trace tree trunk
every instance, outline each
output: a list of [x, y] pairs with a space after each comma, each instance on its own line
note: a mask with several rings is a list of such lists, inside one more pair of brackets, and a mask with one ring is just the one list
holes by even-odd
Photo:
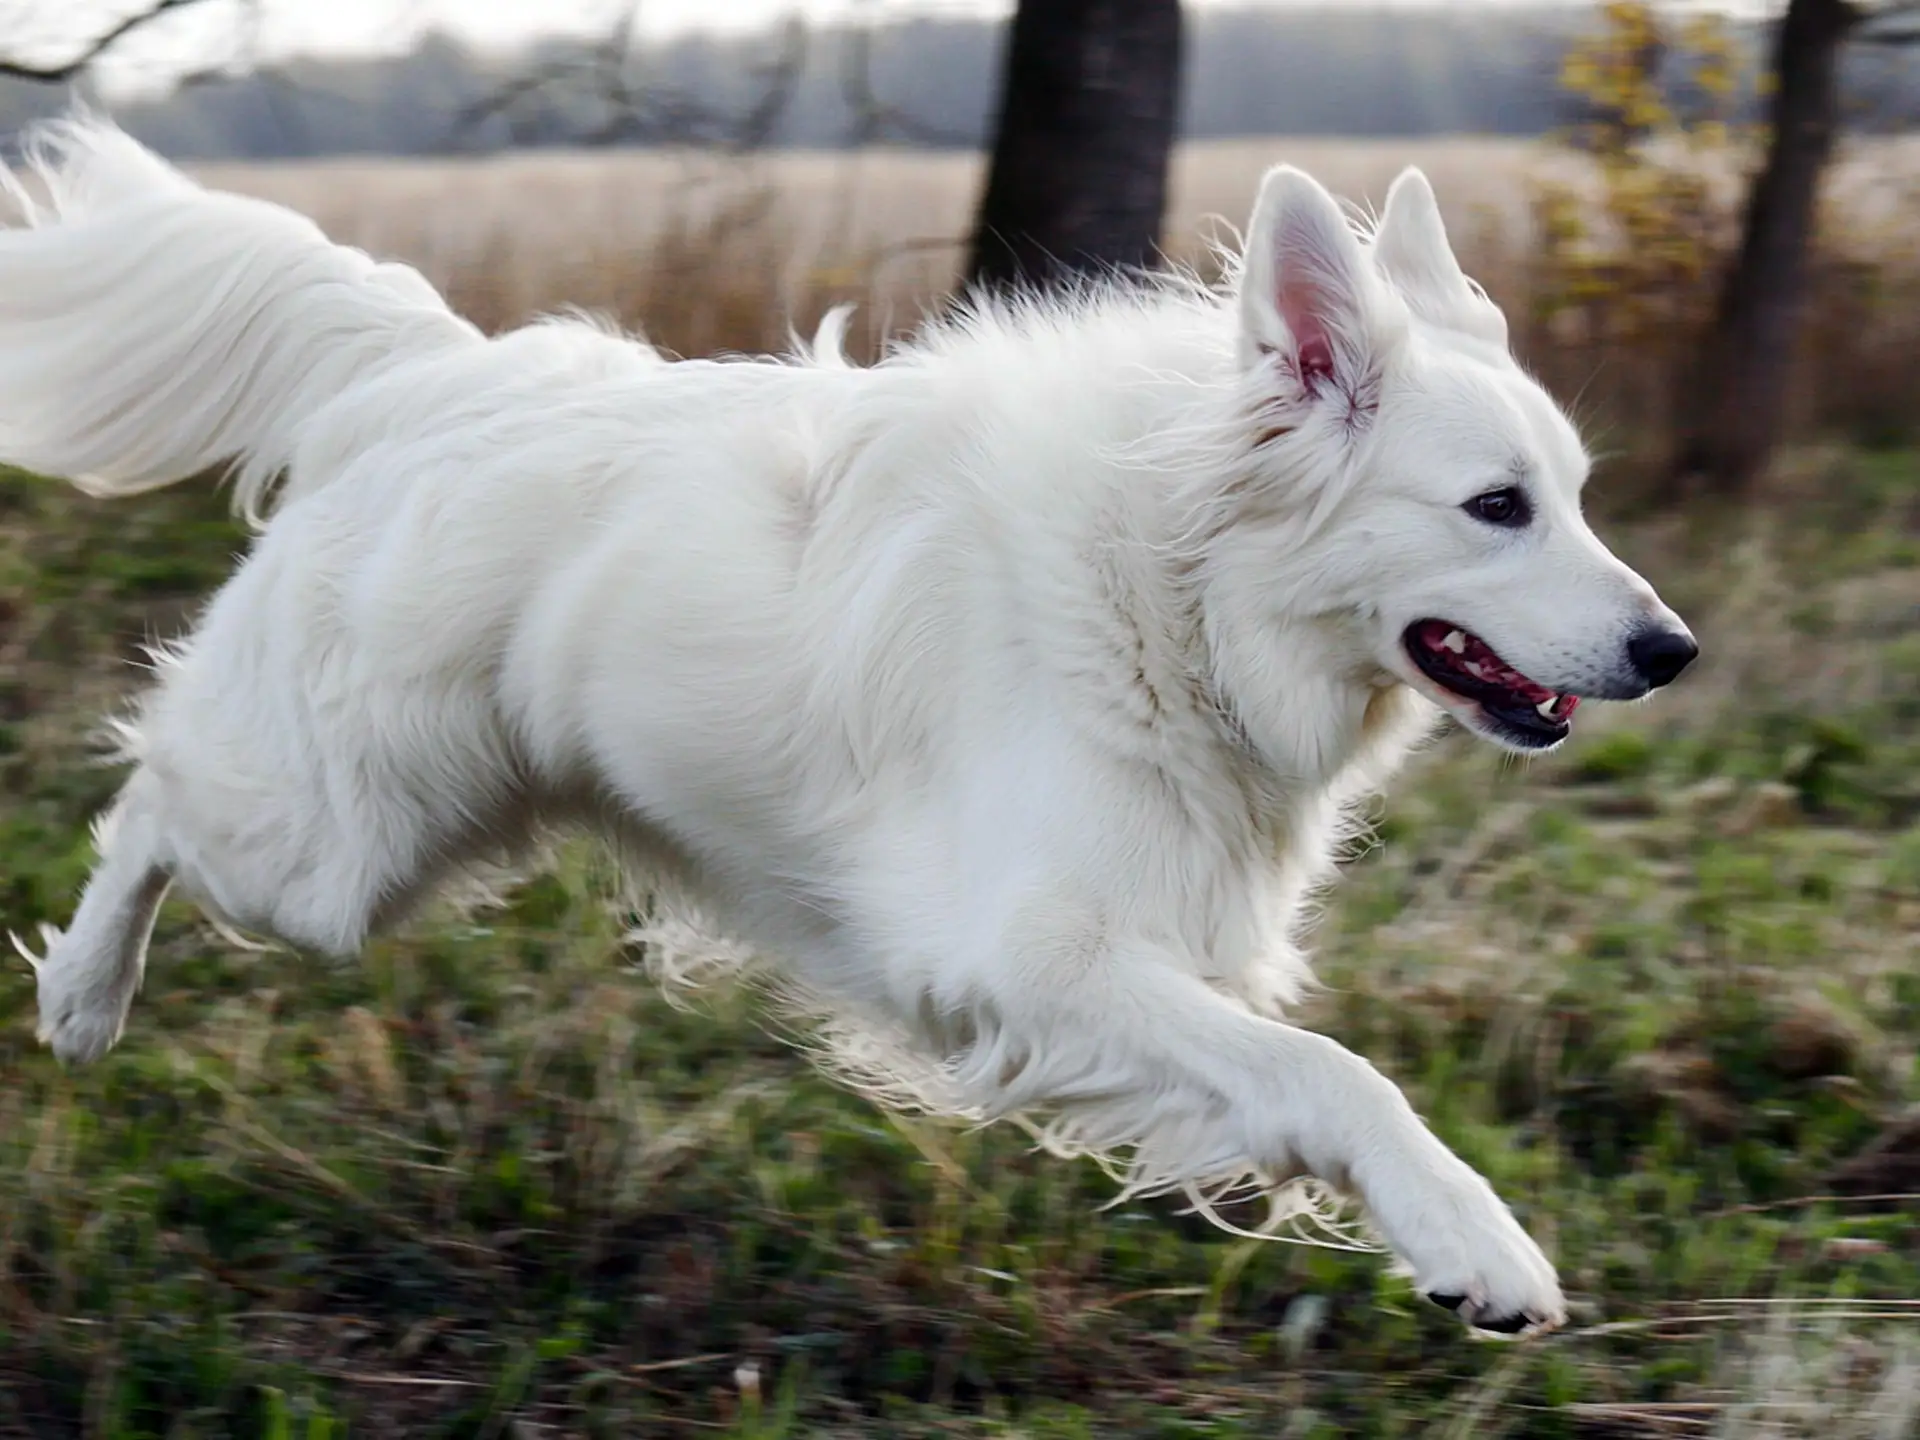
[[1682, 418], [1675, 476], [1682, 490], [1727, 494], [1741, 493], [1762, 473], [1779, 434], [1786, 405], [1809, 276], [1809, 256], [1821, 177], [1833, 149], [1839, 119], [1838, 72], [1841, 49], [1861, 14], [1846, 0], [1791, 0], [1772, 52], [1775, 93], [1770, 109], [1770, 137], [1764, 165], [1749, 194], [1740, 249], [1726, 280], [1700, 359], [1697, 392]]
[[1179, 0], [1021, 0], [1011, 26], [995, 144], [969, 262], [968, 284], [1003, 291], [1022, 286], [1052, 286], [1079, 275], [1154, 264], [1166, 202], [1168, 169], [1178, 116], [1182, 24]]

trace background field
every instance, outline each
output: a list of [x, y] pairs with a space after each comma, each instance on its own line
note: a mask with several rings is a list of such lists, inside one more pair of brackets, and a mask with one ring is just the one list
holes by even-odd
[[[1203, 211], [1239, 217], [1261, 165], [1293, 157], [1351, 195], [1374, 195], [1409, 158], [1429, 166], [1475, 266], [1514, 308], [1529, 356], [1601, 426], [1614, 459], [1593, 490], [1604, 533], [1696, 624], [1707, 658], [1657, 704], [1589, 717], [1565, 753], [1523, 768], [1452, 735], [1395, 785], [1321, 928], [1323, 993], [1301, 1016], [1379, 1060], [1452, 1145], [1490, 1175], [1559, 1262], [1576, 1306], [1569, 1330], [1538, 1345], [1477, 1345], [1368, 1257], [1234, 1240], [1158, 1204], [1098, 1213], [1111, 1189], [1094, 1170], [1031, 1157], [1013, 1133], [963, 1135], [889, 1120], [819, 1081], [735, 1001], [677, 1014], [634, 975], [597, 855], [583, 849], [476, 918], [431, 920], [351, 966], [233, 951], [182, 906], [167, 910], [129, 1039], [100, 1067], [66, 1076], [33, 1044], [30, 976], [0, 974], [0, 1435], [602, 1435], [1168, 1437], [1815, 1435], [1830, 1440], [1920, 1434], [1920, 1148], [1897, 1123], [1920, 1093], [1920, 453], [1911, 448], [1910, 153], [1889, 144], [1853, 156], [1830, 231], [1798, 443], [1751, 507], [1673, 513], [1651, 489], [1640, 424], [1677, 363], [1682, 292], [1665, 326], [1625, 326], [1602, 301], [1547, 314], [1532, 218], [1536, 168], [1587, 184], [1575, 161], [1519, 143], [1319, 143], [1197, 146], [1182, 155], [1173, 236], [1185, 248]], [[387, 162], [206, 173], [311, 211], [341, 237], [414, 259], [489, 325], [568, 302], [609, 310], [684, 353], [773, 345], [835, 298], [869, 297], [877, 335], [945, 284], [972, 190], [967, 162], [875, 155], [753, 161], [545, 156], [456, 166]], [[5, 475], [0, 497], [0, 925], [65, 920], [89, 857], [85, 826], [116, 778], [91, 762], [87, 727], [134, 682], [138, 641], [176, 629], [245, 541], [206, 490], [98, 506], [33, 477]]]
[[[208, 183], [269, 198], [312, 215], [336, 238], [410, 260], [462, 296], [467, 311], [502, 324], [563, 302], [611, 312], [690, 352], [724, 345], [782, 344], [788, 320], [843, 297], [880, 301], [864, 332], [870, 341], [906, 323], [945, 293], [956, 276], [981, 179], [981, 159], [963, 154], [885, 149], [734, 157], [668, 150], [511, 153], [470, 161], [364, 158], [268, 165], [206, 164], [191, 168]], [[1545, 140], [1440, 136], [1384, 139], [1284, 138], [1196, 142], [1176, 151], [1166, 232], [1170, 252], [1191, 259], [1245, 218], [1260, 174], [1276, 162], [1299, 164], [1356, 204], [1377, 204], [1400, 169], [1419, 164], [1433, 181], [1457, 244], [1491, 286], [1514, 298], [1530, 264], [1533, 204], [1543, 177], [1591, 192], [1596, 182], [1588, 162]], [[1920, 141], [1902, 137], [1855, 139], [1828, 181], [1837, 219], [1832, 240], [1883, 259], [1898, 247], [1920, 176]], [[1722, 150], [1699, 162], [1716, 176], [1726, 198], [1737, 198], [1739, 153]], [[699, 296], [675, 299], [682, 275], [700, 279]]]

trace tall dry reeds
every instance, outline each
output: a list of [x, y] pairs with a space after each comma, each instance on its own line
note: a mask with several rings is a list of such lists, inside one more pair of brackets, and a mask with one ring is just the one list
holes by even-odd
[[[455, 161], [390, 160], [205, 168], [208, 182], [274, 199], [313, 216], [338, 239], [415, 263], [477, 322], [494, 329], [567, 306], [601, 313], [680, 355], [776, 350], [841, 300], [861, 303], [852, 342], [867, 357], [951, 292], [980, 175], [974, 156], [876, 151], [850, 155], [762, 155], [729, 160], [679, 152], [541, 153]], [[1508, 310], [1522, 357], [1593, 424], [1603, 449], [1634, 454], [1657, 446], [1668, 429], [1734, 237], [1748, 153], [1734, 145], [1662, 159], [1635, 182], [1650, 188], [1627, 205], [1592, 159], [1549, 144], [1490, 139], [1303, 141], [1281, 139], [1191, 144], [1178, 155], [1166, 236], [1171, 255], [1204, 265], [1208, 248], [1243, 218], [1262, 169], [1283, 159], [1304, 166], [1361, 207], [1377, 204], [1401, 167], [1418, 163], [1434, 180], [1463, 260]], [[1832, 174], [1814, 296], [1805, 329], [1792, 430], [1886, 444], [1910, 438], [1920, 405], [1920, 225], [1920, 143], [1880, 140], [1853, 144]]]

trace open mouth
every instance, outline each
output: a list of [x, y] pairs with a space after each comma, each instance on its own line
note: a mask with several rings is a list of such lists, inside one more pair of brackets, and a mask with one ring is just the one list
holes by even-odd
[[1545, 688], [1509, 665], [1481, 639], [1448, 622], [1426, 618], [1408, 627], [1403, 638], [1406, 650], [1421, 673], [1447, 692], [1476, 704], [1492, 728], [1521, 748], [1546, 748], [1566, 739], [1579, 697]]

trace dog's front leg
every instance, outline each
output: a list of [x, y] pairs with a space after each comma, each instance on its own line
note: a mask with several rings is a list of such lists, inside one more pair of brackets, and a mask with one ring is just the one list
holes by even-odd
[[[1049, 1033], [1034, 1033], [1033, 1053], [1055, 1058], [1065, 1116], [1083, 1112], [1086, 1133], [1110, 1137], [1126, 1130], [1144, 1154], [1192, 1171], [1164, 1177], [1204, 1182], [1239, 1168], [1278, 1174], [1308, 1173], [1363, 1200], [1374, 1223], [1425, 1293], [1478, 1328], [1508, 1333], [1563, 1323], [1565, 1302], [1553, 1267], [1484, 1178], [1450, 1151], [1417, 1116], [1402, 1092], [1370, 1063], [1327, 1037], [1257, 1016], [1207, 986], [1195, 971], [1164, 950], [1145, 945], [1108, 952], [1112, 964], [1081, 969], [1065, 987], [1060, 966], [1023, 967], [1021, 1012]], [[1102, 1091], [1090, 1104], [1069, 1096]]]
[[1564, 1300], [1554, 1268], [1488, 1182], [1442, 1143], [1412, 1109], [1401, 1091], [1362, 1058], [1328, 1040], [1327, 1065], [1353, 1072], [1340, 1083], [1346, 1097], [1338, 1112], [1350, 1117], [1343, 1145], [1312, 1172], [1361, 1197], [1376, 1227], [1412, 1273], [1414, 1282], [1429, 1298], [1481, 1329], [1512, 1334], [1531, 1328], [1550, 1328], [1565, 1322]]

